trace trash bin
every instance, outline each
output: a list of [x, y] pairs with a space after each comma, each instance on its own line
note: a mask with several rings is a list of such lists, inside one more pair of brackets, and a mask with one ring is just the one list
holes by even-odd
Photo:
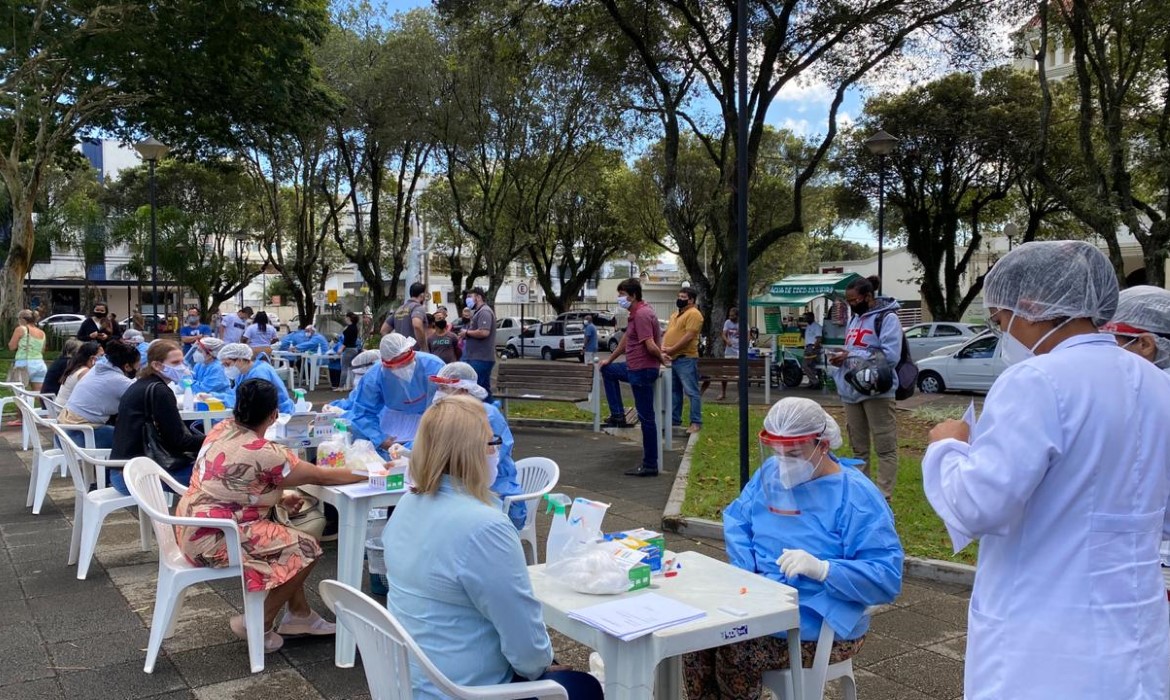
[[386, 596], [388, 592], [388, 582], [386, 576], [387, 572], [381, 536], [388, 517], [387, 509], [373, 509], [368, 513], [366, 547], [366, 559], [369, 576], [371, 594], [377, 596]]

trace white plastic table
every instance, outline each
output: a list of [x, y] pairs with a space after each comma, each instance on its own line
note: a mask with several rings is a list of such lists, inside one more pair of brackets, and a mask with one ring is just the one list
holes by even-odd
[[[330, 486], [304, 485], [300, 489], [337, 509], [339, 518], [337, 580], [360, 590], [368, 513], [372, 508], [382, 508], [396, 505], [405, 492], [390, 492], [372, 489], [360, 483], [342, 487]], [[337, 626], [335, 645], [335, 664], [339, 667], [348, 668], [354, 666], [356, 643], [352, 633], [342, 625]]]
[[315, 391], [322, 364], [340, 358], [340, 354], [332, 353], [308, 353], [285, 351], [274, 351], [274, 356], [283, 358], [293, 362], [298, 359], [302, 361], [302, 365], [307, 371], [307, 376], [304, 377], [306, 385], [309, 391]]
[[[626, 597], [653, 592], [705, 610], [708, 616], [693, 622], [669, 628], [626, 642], [568, 616], [568, 612], [615, 599], [615, 596], [596, 596], [578, 593], [545, 574], [544, 564], [528, 567], [536, 598], [542, 603], [545, 624], [599, 653], [605, 665], [605, 696], [607, 700], [643, 700], [654, 697], [665, 700], [681, 697], [681, 655], [787, 631], [790, 659], [800, 659], [798, 594], [795, 589], [695, 552], [684, 552], [677, 555], [681, 568], [676, 578], [655, 577], [650, 588], [622, 595]], [[794, 674], [795, 697], [803, 697], [802, 674]], [[720, 606], [746, 611], [746, 616], [740, 617], [721, 611]]]
[[209, 433], [211, 429], [213, 421], [225, 419], [232, 417], [233, 413], [232, 409], [225, 409], [221, 410], [180, 410], [180, 418], [185, 421], [194, 421], [199, 420], [203, 422], [204, 432], [205, 435]]

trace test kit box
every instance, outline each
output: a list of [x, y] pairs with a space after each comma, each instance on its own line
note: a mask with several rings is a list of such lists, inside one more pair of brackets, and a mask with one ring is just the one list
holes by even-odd
[[630, 581], [630, 586], [629, 591], [634, 591], [650, 587], [651, 577], [651, 569], [649, 565], [643, 563], [635, 566], [630, 569], [628, 573]]
[[665, 542], [663, 536], [659, 533], [644, 529], [612, 533], [604, 535], [605, 540], [619, 544], [635, 551], [641, 552], [645, 555], [643, 561], [653, 573], [661, 573], [663, 569], [663, 555], [665, 551]]
[[316, 414], [301, 414], [289, 415], [281, 414], [271, 429], [275, 439], [306, 438], [312, 437], [313, 425], [316, 418]]

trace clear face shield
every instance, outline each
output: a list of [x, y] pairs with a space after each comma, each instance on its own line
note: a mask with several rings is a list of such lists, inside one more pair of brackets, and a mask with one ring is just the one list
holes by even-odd
[[382, 361], [383, 367], [390, 370], [394, 376], [403, 381], [410, 381], [413, 377], [415, 369], [415, 355], [413, 349], [396, 357], [392, 360], [388, 361]]
[[759, 443], [761, 458], [762, 484], [769, 511], [780, 516], [796, 516], [802, 513], [796, 489], [815, 477], [827, 453], [827, 447], [820, 434], [790, 437], [774, 435], [762, 430], [759, 434]]

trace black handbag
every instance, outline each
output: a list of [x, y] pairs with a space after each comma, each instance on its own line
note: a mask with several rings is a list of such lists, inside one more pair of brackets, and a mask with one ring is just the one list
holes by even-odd
[[173, 471], [183, 469], [194, 463], [196, 456], [188, 453], [173, 454], [167, 449], [160, 433], [154, 421], [154, 394], [158, 384], [153, 384], [147, 391], [147, 413], [143, 425], [143, 443], [144, 455], [154, 461], [167, 471]]

